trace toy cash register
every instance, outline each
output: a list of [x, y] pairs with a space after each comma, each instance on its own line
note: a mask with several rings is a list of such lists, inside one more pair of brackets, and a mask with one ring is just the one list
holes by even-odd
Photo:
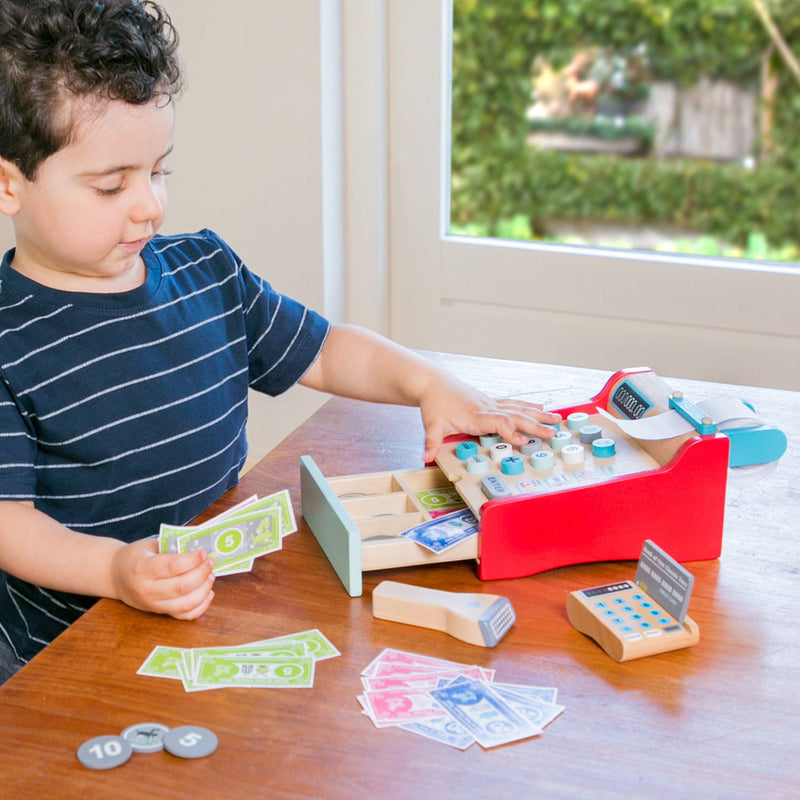
[[[648, 368], [615, 372], [598, 394], [582, 403], [554, 409], [564, 419], [555, 437], [547, 442], [534, 439], [521, 449], [491, 437], [450, 437], [441, 448], [434, 465], [423, 469], [325, 479], [310, 456], [301, 457], [302, 514], [351, 596], [362, 594], [362, 571], [475, 558], [479, 578], [487, 580], [523, 577], [557, 567], [594, 561], [637, 559], [644, 537], [657, 541], [678, 561], [715, 559], [721, 552], [726, 486], [730, 472], [760, 468], [778, 460], [786, 449], [785, 435], [762, 421], [740, 400], [693, 404], [672, 390]], [[480, 521], [478, 534], [441, 553], [432, 553], [399, 533], [457, 507], [467, 506]]]

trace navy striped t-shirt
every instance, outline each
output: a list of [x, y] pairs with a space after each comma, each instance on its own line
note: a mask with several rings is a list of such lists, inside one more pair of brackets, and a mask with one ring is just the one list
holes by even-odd
[[[245, 433], [248, 386], [275, 396], [295, 384], [318, 356], [330, 326], [322, 317], [278, 292], [246, 268], [226, 243], [210, 231], [154, 238], [142, 253], [147, 269], [146, 283], [131, 292], [108, 294], [65, 292], [41, 286], [11, 269], [12, 250], [0, 264], [0, 500], [34, 501], [35, 507], [74, 530], [131, 542], [155, 534], [161, 522], [185, 524], [236, 483], [247, 453]], [[0, 631], [26, 661], [91, 606], [93, 599], [42, 589], [0, 571]]]

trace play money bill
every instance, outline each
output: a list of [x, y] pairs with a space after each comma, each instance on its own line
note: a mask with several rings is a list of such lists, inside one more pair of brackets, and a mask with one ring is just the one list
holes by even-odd
[[478, 521], [471, 511], [465, 509], [424, 522], [408, 530], [401, 532], [399, 536], [412, 540], [435, 553], [440, 553], [445, 551], [477, 533], [479, 528]]
[[160, 677], [180, 680], [181, 676], [178, 667], [182, 662], [184, 649], [157, 645], [137, 671], [137, 674], [154, 677]]
[[178, 533], [174, 538], [176, 552], [184, 553], [202, 549], [216, 561], [216, 569], [224, 569], [235, 563], [281, 549], [281, 512], [277, 507], [265, 510], [254, 511], [224, 520], [212, 526], [194, 529], [186, 533]]
[[474, 737], [464, 729], [448, 715], [439, 716], [407, 723], [403, 723], [398, 726], [402, 729], [461, 750], [466, 749], [476, 741]]
[[487, 685], [478, 681], [470, 680], [429, 691], [430, 695], [440, 707], [476, 739], [481, 746], [488, 748], [541, 734], [541, 728], [532, 724], [515, 711]]
[[197, 677], [199, 673], [199, 665], [204, 657], [211, 657], [233, 659], [271, 658], [291, 660], [308, 657], [305, 646], [302, 642], [289, 642], [278, 644], [270, 642], [258, 642], [239, 646], [210, 648], [197, 648], [184, 650], [182, 658], [185, 674], [188, 683], [197, 683]]
[[243, 508], [230, 516], [226, 515], [225, 520], [231, 521], [245, 515], [249, 515], [257, 511], [267, 511], [271, 509], [278, 509], [280, 513], [280, 533], [282, 537], [297, 530], [296, 522], [289, 492], [287, 489], [249, 503]]
[[177, 541], [180, 537], [195, 531], [215, 529], [221, 524], [234, 524], [241, 519], [252, 519], [254, 515], [260, 512], [271, 514], [273, 509], [277, 509], [279, 513], [279, 530], [281, 538], [297, 530], [290, 494], [287, 489], [259, 500], [256, 495], [246, 500], [199, 525], [184, 526], [161, 524], [158, 537], [160, 552], [178, 552]]
[[305, 654], [316, 661], [329, 659], [340, 655], [338, 649], [317, 629], [310, 629], [305, 631], [271, 639], [269, 643], [273, 645], [279, 645], [286, 642], [295, 643], [302, 643], [305, 648]]
[[292, 659], [268, 657], [244, 658], [225, 656], [201, 656], [198, 661], [195, 679], [196, 684], [201, 686], [263, 688], [307, 688], [313, 686], [314, 670], [314, 660], [310, 658], [296, 658]]

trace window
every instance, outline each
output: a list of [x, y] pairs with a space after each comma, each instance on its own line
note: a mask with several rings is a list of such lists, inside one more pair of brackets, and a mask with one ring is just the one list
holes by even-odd
[[[451, 226], [451, 130], [452, 5], [450, 0], [389, 0], [387, 7], [388, 60], [390, 333], [409, 346], [609, 369], [646, 364], [663, 375], [800, 388], [800, 372], [795, 365], [800, 335], [797, 310], [800, 297], [800, 271], [792, 264], [626, 249], [604, 249], [564, 241], [556, 244], [470, 236]], [[536, 173], [525, 178], [536, 183]]]

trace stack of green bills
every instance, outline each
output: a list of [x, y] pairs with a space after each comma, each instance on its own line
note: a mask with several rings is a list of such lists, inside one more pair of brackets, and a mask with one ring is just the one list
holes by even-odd
[[221, 688], [309, 688], [313, 686], [315, 663], [341, 654], [319, 630], [312, 629], [303, 632], [229, 647], [179, 648], [157, 645], [136, 673], [140, 675], [181, 680], [186, 691], [190, 692]]
[[282, 536], [296, 531], [296, 524], [288, 489], [260, 499], [255, 495], [200, 525], [188, 526], [161, 525], [158, 537], [160, 553], [184, 553], [202, 549], [215, 560], [214, 573], [218, 576], [251, 571], [255, 558], [282, 548]]

